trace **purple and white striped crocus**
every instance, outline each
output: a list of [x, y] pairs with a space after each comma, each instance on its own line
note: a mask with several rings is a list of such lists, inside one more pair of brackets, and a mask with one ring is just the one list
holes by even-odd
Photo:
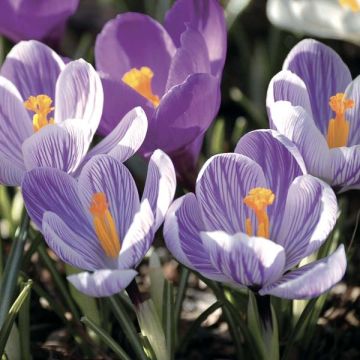
[[164, 228], [164, 235], [166, 244], [174, 256], [183, 264], [210, 279], [227, 283], [234, 286], [248, 287], [262, 295], [269, 294], [284, 298], [301, 299], [314, 297], [326, 291], [343, 277], [346, 267], [346, 260], [343, 244], [330, 256], [301, 267], [295, 268], [303, 258], [311, 254], [321, 246], [335, 225], [338, 211], [336, 196], [328, 184], [306, 173], [302, 158], [295, 146], [287, 138], [272, 130], [248, 132], [238, 143], [234, 153], [215, 155], [206, 162], [198, 176], [195, 193], [189, 193], [174, 201], [166, 216]]
[[166, 212], [174, 196], [176, 181], [174, 168], [168, 156], [160, 150], [156, 150], [150, 159], [146, 183], [141, 202], [134, 180], [125, 165], [108, 155], [97, 155], [86, 163], [77, 179], [59, 170], [51, 168], [38, 168], [27, 172], [23, 180], [22, 189], [25, 204], [30, 217], [41, 230], [48, 245], [63, 261], [85, 271], [67, 278], [80, 292], [96, 297], [109, 296], [123, 290], [137, 274], [135, 269], [150, 248], [156, 231], [162, 223]]
[[27, 40], [33, 39], [40, 40], [58, 40], [63, 32], [65, 23], [70, 16], [76, 11], [79, 0], [68, 0], [64, 1], [60, 0], [1, 0], [0, 7], [0, 34], [5, 36], [14, 41]]
[[317, 41], [308, 39], [302, 41], [291, 50], [284, 63], [283, 70], [273, 78], [268, 88], [267, 103], [271, 128], [275, 129], [289, 138], [297, 145], [303, 157], [309, 173], [324, 180], [337, 189], [342, 191], [360, 187], [360, 76], [352, 81], [350, 72], [348, 68], [337, 54], [332, 49]]
[[147, 129], [147, 119], [142, 109], [136, 108], [129, 112], [115, 129], [101, 142], [88, 152], [90, 144], [99, 124], [103, 107], [103, 91], [100, 78], [92, 66], [83, 60], [72, 61], [66, 65], [58, 55], [48, 47], [36, 41], [28, 41], [17, 44], [9, 53], [0, 71], [0, 183], [15, 186], [20, 185], [25, 172], [36, 167], [47, 166], [57, 168], [73, 175], [77, 174], [86, 160], [99, 153], [109, 153], [123, 162], [134, 153], [143, 142]]
[[135, 106], [141, 106], [145, 111], [149, 120], [148, 134], [140, 150], [143, 155], [148, 156], [156, 149], [160, 148], [168, 153], [174, 161], [178, 172], [186, 173], [192, 169], [200, 151], [204, 133], [215, 117], [220, 104], [220, 89], [219, 85], [226, 54], [226, 28], [223, 10], [217, 0], [177, 0], [174, 5], [168, 12], [163, 26], [148, 16], [136, 13], [121, 14], [106, 24], [96, 40], [95, 51], [96, 67], [101, 75], [105, 96], [103, 116], [99, 130], [104, 136], [117, 125], [122, 115]]

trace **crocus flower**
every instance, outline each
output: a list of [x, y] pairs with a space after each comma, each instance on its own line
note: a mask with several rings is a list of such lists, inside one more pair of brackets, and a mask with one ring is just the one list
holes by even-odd
[[25, 175], [22, 188], [25, 204], [30, 217], [41, 230], [48, 245], [63, 261], [86, 271], [67, 278], [78, 290], [91, 296], [99, 297], [112, 295], [124, 289], [136, 275], [135, 269], [152, 244], [155, 232], [162, 223], [167, 209], [173, 198], [176, 186], [175, 173], [171, 161], [166, 154], [158, 149], [150, 159], [147, 178], [141, 202], [135, 182], [127, 168], [120, 162], [108, 155], [98, 155], [89, 160], [83, 168], [77, 180], [60, 170], [51, 168], [41, 168], [33, 169]]
[[75, 176], [86, 160], [97, 153], [109, 153], [123, 162], [133, 154], [141, 144], [146, 134], [147, 122], [145, 113], [139, 108], [130, 111], [119, 125], [109, 136], [88, 152], [89, 146], [98, 127], [103, 107], [103, 92], [100, 78], [92, 66], [83, 60], [73, 61], [65, 66], [60, 57], [48, 47], [36, 41], [20, 42], [9, 53], [1, 69], [0, 75], [0, 182], [7, 185], [20, 185], [25, 172], [35, 167], [46, 166], [55, 167]]
[[335, 225], [338, 210], [336, 197], [332, 189], [324, 182], [306, 173], [303, 161], [295, 146], [285, 137], [271, 130], [251, 132], [241, 138], [233, 153], [215, 155], [206, 162], [198, 176], [195, 193], [189, 193], [176, 200], [167, 212], [164, 227], [164, 235], [167, 246], [175, 257], [183, 264], [210, 279], [227, 283], [234, 286], [250, 288], [262, 295], [269, 294], [284, 298], [297, 299], [314, 297], [324, 292], [341, 279], [345, 271], [346, 261], [343, 245], [328, 257], [298, 268], [295, 267], [305, 257], [311, 254], [319, 248]]
[[269, 86], [267, 98], [267, 104], [270, 116], [270, 126], [291, 139], [298, 147], [304, 159], [309, 172], [313, 175], [321, 178], [336, 188], [344, 190], [351, 188], [358, 188], [360, 184], [360, 76], [352, 81], [350, 71], [340, 58], [333, 50], [321, 43], [310, 39], [302, 41], [293, 48], [284, 62], [283, 70], [273, 78]]
[[176, 162], [177, 171], [187, 172], [196, 159], [200, 150], [203, 136], [218, 111], [220, 100], [219, 83], [225, 59], [226, 47], [226, 31], [223, 11], [217, 0], [178, 0], [166, 15], [164, 27], [148, 16], [136, 13], [121, 14], [106, 24], [96, 40], [95, 52], [96, 66], [101, 75], [105, 94], [103, 117], [99, 129], [101, 134], [109, 133], [129, 109], [135, 106], [141, 106], [145, 111], [149, 120], [149, 129], [144, 143], [140, 150], [147, 157], [157, 148], [164, 149]]
[[3, 35], [16, 42], [23, 40], [28, 40], [32, 39], [41, 40], [47, 39], [58, 40], [62, 33], [66, 21], [76, 10], [80, 0], [68, 0], [64, 1], [58, 0], [2, 0], [0, 6], [0, 34]]
[[282, 28], [295, 32], [312, 35], [319, 37], [345, 40], [360, 44], [360, 1], [356, 0], [268, 0], [267, 5], [267, 15], [271, 23]]

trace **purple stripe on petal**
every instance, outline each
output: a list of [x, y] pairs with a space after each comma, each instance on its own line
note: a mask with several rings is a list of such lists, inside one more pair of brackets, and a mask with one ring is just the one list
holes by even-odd
[[291, 185], [288, 192], [285, 209], [280, 230], [277, 236], [274, 240], [285, 248], [286, 254], [286, 269], [289, 269], [299, 263], [301, 259], [309, 255], [319, 248], [323, 243], [332, 230], [336, 222], [338, 209], [336, 197], [330, 186], [320, 180], [309, 175], [304, 175], [295, 179]]
[[345, 118], [349, 121], [350, 129], [349, 133], [348, 146], [360, 145], [360, 76], [359, 76], [351, 82], [346, 89], [345, 94], [346, 98], [350, 99], [354, 101], [354, 107], [346, 110]]
[[112, 270], [106, 269], [104, 270], [98, 270], [91, 274], [87, 272], [80, 273], [75, 275], [71, 275], [67, 277], [68, 280], [76, 289], [85, 294], [94, 297], [105, 297], [117, 294], [126, 288], [135, 277], [138, 273], [134, 270]]
[[55, 85], [58, 77], [64, 66], [62, 59], [51, 49], [47, 46], [35, 40], [21, 42], [12, 48], [7, 56], [5, 61], [1, 68], [1, 75], [10, 80], [16, 87], [24, 100], [31, 96], [43, 94], [47, 95], [55, 100]]
[[266, 187], [266, 181], [261, 167], [254, 161], [242, 155], [236, 154], [221, 154], [212, 157], [206, 162], [198, 176], [196, 187], [196, 193], [205, 227], [207, 231], [223, 230], [231, 234], [239, 232], [245, 232], [245, 222], [248, 217], [253, 218], [253, 212], [242, 202], [252, 188], [261, 187]]
[[12, 162], [16, 168], [24, 168], [24, 163], [21, 149], [23, 141], [33, 134], [33, 132], [30, 118], [27, 113], [24, 106], [19, 92], [11, 82], [5, 78], [0, 76], [0, 96], [1, 100], [0, 107], [0, 154], [5, 158]]
[[89, 151], [84, 161], [88, 161], [92, 156], [100, 154], [108, 154], [110, 155], [120, 162], [124, 162], [133, 155], [134, 155], [141, 145], [146, 135], [148, 124], [146, 115], [142, 108], [136, 107], [128, 112], [110, 134], [105, 137], [102, 141]]
[[155, 231], [160, 227], [164, 220], [165, 215], [174, 197], [176, 186], [176, 177], [174, 167], [169, 157], [162, 151], [158, 149], [153, 154], [150, 159], [146, 181], [142, 199], [147, 199], [148, 200], [154, 214], [155, 222]]
[[175, 200], [167, 213], [164, 225], [164, 236], [165, 242], [170, 251], [179, 262], [192, 269], [213, 280], [220, 281], [231, 281], [227, 277], [222, 274], [212, 265], [208, 254], [202, 243], [200, 236], [200, 232], [204, 225], [201, 218], [198, 204], [196, 198], [193, 193], [189, 193]]
[[80, 60], [69, 62], [61, 73], [56, 84], [55, 115], [54, 113], [55, 122], [60, 123], [72, 118], [81, 119], [85, 122], [89, 129], [89, 143], [98, 128], [101, 117], [103, 108], [103, 100], [104, 96], [100, 78], [93, 67], [88, 63], [81, 59]]
[[1, 153], [0, 154], [0, 184], [2, 184], [10, 186], [20, 186], [24, 175], [26, 171], [24, 165], [16, 165], [16, 163], [14, 163], [13, 159], [9, 159], [8, 157]]
[[135, 214], [139, 208], [139, 197], [135, 182], [129, 171], [124, 165], [108, 155], [97, 155], [92, 158], [84, 167], [78, 179], [79, 187], [79, 195], [85, 210], [90, 217], [90, 207], [92, 198], [95, 193], [101, 192], [105, 194], [108, 202], [110, 212], [115, 221], [120, 241], [124, 238], [133, 220]]
[[211, 66], [212, 74], [216, 76], [220, 76], [225, 62], [227, 43], [226, 39], [227, 33], [223, 9], [217, 0], [177, 0], [171, 9], [167, 13], [165, 19], [165, 27], [173, 39], [177, 47], [179, 47], [182, 33], [186, 30], [186, 25], [199, 31], [204, 37], [208, 50], [209, 57], [211, 62]]
[[90, 130], [86, 124], [81, 120], [77, 119], [69, 119], [58, 125], [47, 125], [27, 139], [23, 144], [22, 149], [25, 165], [28, 170], [38, 167], [51, 167], [59, 169], [69, 173], [74, 173], [84, 157], [89, 147]]
[[294, 107], [289, 102], [279, 101], [272, 105], [269, 109], [270, 116], [272, 120], [273, 126], [276, 130], [289, 139], [297, 146], [304, 159], [308, 172], [313, 175], [321, 178], [330, 183], [332, 179], [331, 170], [331, 162], [329, 149], [325, 138], [314, 124], [313, 120], [307, 112], [303, 108], [298, 106]]
[[[312, 116], [312, 112], [311, 107], [309, 96], [307, 91], [305, 83], [295, 74], [287, 70], [281, 71], [272, 78], [268, 87], [267, 94], [266, 102], [267, 108], [271, 107], [275, 102], [280, 101], [288, 101], [294, 106], [301, 106], [307, 111], [310, 116]], [[274, 128], [271, 124], [270, 120], [270, 127]]]
[[266, 209], [270, 219], [270, 238], [276, 239], [276, 234], [278, 233], [285, 206], [288, 189], [293, 180], [298, 176], [306, 173], [305, 166], [302, 158], [296, 146], [285, 137], [275, 131], [269, 130], [259, 130], [248, 133], [240, 139], [236, 147], [235, 152], [247, 156], [260, 166], [266, 178], [266, 187], [270, 188], [275, 195], [275, 200], [273, 204]]
[[99, 243], [90, 238], [81, 236], [70, 229], [66, 223], [57, 215], [51, 212], [45, 212], [42, 223], [42, 230], [45, 239], [48, 245], [59, 257], [63, 261], [80, 269], [92, 271], [105, 266], [103, 259], [103, 251]]
[[269, 294], [283, 298], [292, 299], [307, 299], [316, 297], [329, 290], [334, 285], [342, 279], [346, 269], [346, 257], [343, 245], [340, 245], [334, 253], [327, 257], [299, 268], [286, 274], [278, 281], [265, 287], [258, 292], [262, 295]]
[[334, 148], [330, 150], [330, 154], [332, 163], [331, 167], [333, 179], [332, 185], [340, 187], [352, 187], [357, 188], [360, 184], [360, 145], [356, 145], [358, 146], [348, 147]]
[[45, 212], [49, 211], [56, 214], [77, 234], [82, 237], [85, 237], [90, 239], [94, 238], [94, 233], [92, 230], [92, 225], [84, 214], [84, 211], [78, 195], [76, 180], [69, 175], [59, 170], [50, 168], [37, 168], [26, 173], [22, 185], [22, 192], [27, 210], [31, 218], [39, 229], [41, 229], [43, 216]]
[[289, 70], [296, 74], [303, 80], [306, 85], [311, 103], [312, 111], [316, 125], [325, 136], [327, 134], [329, 120], [334, 116], [329, 105], [329, 100], [331, 96], [344, 92], [347, 86], [351, 81], [351, 75], [349, 70], [338, 54], [329, 47], [317, 41], [309, 39], [305, 39], [297, 44], [289, 53], [283, 65], [283, 70]]
[[155, 219], [149, 203], [145, 198], [140, 205], [140, 209], [135, 215], [128, 229], [122, 244], [121, 250], [117, 262], [117, 268], [124, 269], [137, 267], [148, 251], [154, 239], [155, 227]]
[[267, 239], [256, 237], [249, 237], [243, 233], [239, 233], [231, 235], [221, 231], [213, 232], [202, 232], [201, 237], [202, 241], [210, 256], [211, 262], [218, 270], [226, 275], [236, 283], [245, 286], [262, 286], [277, 280], [282, 275], [285, 262], [285, 253], [283, 247]]

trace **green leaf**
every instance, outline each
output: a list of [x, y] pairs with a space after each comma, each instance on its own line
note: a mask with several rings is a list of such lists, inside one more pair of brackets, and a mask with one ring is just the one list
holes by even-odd
[[163, 312], [162, 319], [163, 327], [165, 335], [167, 350], [169, 356], [169, 360], [172, 360], [174, 355], [174, 343], [175, 339], [174, 318], [174, 292], [173, 285], [169, 281], [165, 281], [164, 287], [163, 300]]
[[0, 354], [4, 353], [5, 346], [11, 331], [11, 329], [20, 310], [30, 293], [32, 284], [32, 280], [28, 280], [24, 287], [15, 301], [12, 305], [9, 311], [1, 328], [0, 333]]
[[154, 303], [156, 309], [159, 315], [162, 321], [163, 302], [163, 298], [165, 278], [164, 279], [163, 271], [159, 257], [155, 250], [151, 254], [149, 261], [149, 265], [150, 287], [150, 296]]
[[137, 310], [137, 314], [139, 323], [141, 330], [143, 336], [147, 338], [153, 350], [156, 355], [157, 360], [169, 360], [169, 355], [167, 349], [165, 337], [163, 329], [160, 318], [157, 312], [153, 301], [150, 299], [143, 302], [138, 306]]
[[121, 346], [117, 344], [115, 340], [103, 329], [101, 328], [88, 318], [84, 317], [80, 319], [85, 325], [95, 332], [102, 341], [118, 356], [120, 360], [132, 360], [122, 348]]

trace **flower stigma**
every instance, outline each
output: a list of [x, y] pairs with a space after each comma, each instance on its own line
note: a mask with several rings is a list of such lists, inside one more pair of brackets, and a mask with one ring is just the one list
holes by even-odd
[[93, 218], [93, 223], [95, 232], [105, 253], [109, 257], [113, 258], [117, 257], [120, 251], [120, 242], [114, 219], [113, 218], [110, 212], [106, 196], [103, 192], [93, 193], [89, 210]]
[[360, 10], [360, 6], [357, 0], [339, 0], [339, 4], [343, 7], [345, 8], [349, 8], [352, 12], [359, 12]]
[[23, 103], [26, 109], [35, 113], [33, 116], [33, 129], [35, 133], [45, 126], [54, 123], [54, 119], [52, 117], [48, 119], [48, 115], [55, 109], [51, 105], [53, 101], [49, 96], [42, 94], [35, 96], [31, 96]]
[[133, 68], [122, 76], [122, 81], [148, 100], [156, 107], [159, 105], [160, 101], [159, 97], [152, 92], [151, 82], [154, 75], [153, 71], [148, 67], [144, 66], [139, 69]]
[[[270, 226], [269, 219], [267, 213], [267, 206], [272, 205], [275, 199], [275, 195], [270, 189], [264, 188], [252, 188], [249, 192], [247, 196], [242, 200], [249, 208], [253, 210], [257, 219], [257, 236], [262, 237], [269, 239], [270, 237], [270, 232], [269, 228]], [[245, 227], [246, 233], [251, 237], [253, 233], [252, 230], [252, 226], [251, 219], [247, 218], [245, 222]]]
[[330, 97], [329, 104], [330, 108], [335, 112], [335, 118], [330, 119], [328, 126], [327, 141], [329, 148], [334, 148], [338, 147], [347, 146], [349, 131], [350, 126], [348, 121], [346, 120], [345, 115], [346, 110], [353, 108], [355, 104], [353, 100], [347, 99], [345, 93], [338, 93], [334, 96]]

